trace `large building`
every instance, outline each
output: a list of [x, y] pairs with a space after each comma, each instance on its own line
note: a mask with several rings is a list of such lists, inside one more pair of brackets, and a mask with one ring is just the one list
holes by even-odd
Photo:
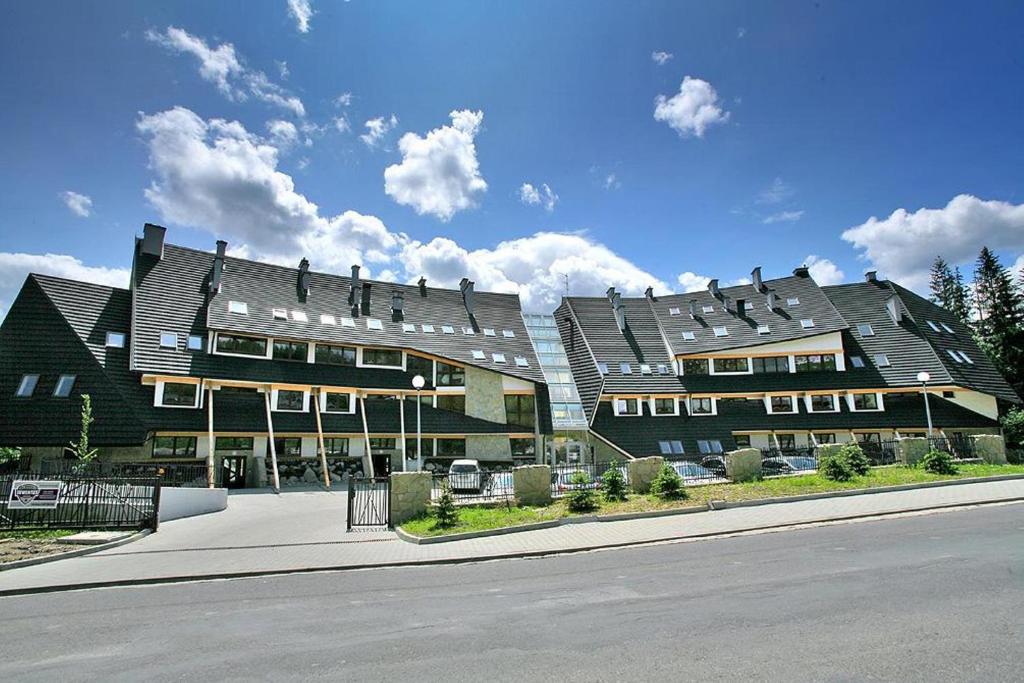
[[722, 288], [712, 279], [706, 291], [683, 294], [626, 299], [610, 288], [606, 297], [566, 297], [554, 314], [592, 435], [600, 444], [596, 458], [658, 456], [697, 457], [745, 446], [790, 450], [852, 440], [879, 445], [904, 436], [924, 436], [929, 425], [919, 373], [928, 372], [928, 403], [935, 436], [956, 437], [998, 431], [999, 412], [1020, 399], [972, 340], [971, 331], [950, 313], [893, 282], [880, 280], [871, 272], [859, 283], [819, 288], [803, 266], [788, 277], [762, 282], [760, 268], [753, 269], [750, 285]]
[[[359, 265], [346, 277], [309, 271], [305, 258], [293, 269], [227, 256], [224, 241], [214, 253], [165, 244], [165, 228], [146, 224], [143, 238], [136, 240], [129, 289], [120, 289], [30, 274], [0, 328], [0, 445], [21, 447], [34, 468], [63, 456], [66, 445], [79, 435], [82, 394], [91, 396], [94, 420], [90, 435], [102, 461], [212, 464], [218, 480], [229, 487], [336, 480], [351, 472], [380, 475], [390, 470], [446, 468], [452, 459], [466, 457], [489, 463], [533, 462], [551, 425], [547, 386], [515, 295], [478, 292], [467, 278], [458, 290], [372, 281], [359, 278]], [[426, 380], [418, 392], [412, 381], [418, 374]], [[417, 420], [423, 459], [417, 460]]]

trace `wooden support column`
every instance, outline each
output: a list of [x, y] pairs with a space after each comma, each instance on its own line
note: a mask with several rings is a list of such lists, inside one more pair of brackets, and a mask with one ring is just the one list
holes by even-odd
[[280, 482], [273, 428], [272, 420], [271, 401], [272, 389], [268, 386], [265, 393], [265, 405], [268, 433], [269, 445], [272, 462], [273, 485], [275, 492], [280, 493]]
[[360, 402], [362, 421], [364, 432], [365, 445], [369, 466], [369, 470], [370, 478], [375, 478], [375, 473], [372, 450], [371, 447], [366, 414], [365, 401], [365, 397], [361, 392], [358, 397]]
[[400, 433], [401, 439], [400, 451], [402, 462], [401, 472], [406, 472], [406, 463], [407, 463], [405, 422], [404, 418], [405, 396], [401, 392], [398, 396], [400, 411]]
[[215, 463], [214, 456], [215, 448], [214, 425], [214, 411], [213, 398], [214, 394], [212, 386], [208, 388], [208, 441], [207, 470], [208, 488], [215, 488]]
[[314, 407], [316, 418], [319, 452], [322, 469], [324, 484], [327, 489], [331, 489], [331, 481], [327, 463], [319, 401], [319, 391], [314, 389], [312, 392], [314, 401]]

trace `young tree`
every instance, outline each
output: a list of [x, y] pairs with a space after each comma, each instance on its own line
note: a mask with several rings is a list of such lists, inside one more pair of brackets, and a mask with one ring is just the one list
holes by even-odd
[[1024, 390], [1024, 324], [1022, 324], [1021, 297], [1015, 288], [1010, 274], [1001, 264], [997, 256], [985, 246], [980, 252], [975, 273], [975, 285], [979, 319], [977, 325], [977, 335], [979, 344], [1019, 394]]
[[90, 449], [89, 444], [89, 429], [94, 420], [92, 416], [91, 399], [90, 394], [82, 394], [81, 422], [80, 437], [77, 442], [71, 441], [67, 449], [84, 465], [88, 464], [96, 457], [97, 449]]

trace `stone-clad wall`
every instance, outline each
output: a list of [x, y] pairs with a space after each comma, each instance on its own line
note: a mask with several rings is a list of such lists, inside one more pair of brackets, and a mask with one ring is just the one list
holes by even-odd
[[513, 468], [513, 484], [515, 495], [521, 505], [548, 505], [551, 501], [551, 468], [546, 465], [529, 465]]
[[398, 525], [425, 513], [431, 501], [431, 495], [432, 475], [427, 472], [408, 472], [390, 474], [390, 489], [391, 525]]
[[734, 482], [751, 481], [762, 477], [762, 462], [761, 451], [756, 448], [745, 448], [726, 453], [725, 460], [727, 476]]
[[976, 435], [972, 437], [974, 443], [975, 453], [977, 457], [981, 458], [984, 462], [992, 464], [1006, 464], [1007, 460], [1005, 444], [1003, 437], [996, 435]]
[[511, 451], [509, 438], [505, 435], [466, 435], [466, 458], [490, 461], [511, 461]]
[[630, 485], [634, 492], [642, 494], [648, 493], [650, 490], [651, 483], [658, 473], [664, 463], [664, 458], [657, 456], [652, 456], [628, 461], [627, 465]]
[[927, 438], [913, 437], [911, 438], [904, 438], [898, 441], [898, 458], [901, 463], [907, 466], [914, 466], [922, 459], [929, 449], [929, 443]]
[[502, 376], [497, 373], [471, 366], [465, 366], [466, 382], [466, 415], [502, 424], [507, 423], [504, 401], [504, 394]]

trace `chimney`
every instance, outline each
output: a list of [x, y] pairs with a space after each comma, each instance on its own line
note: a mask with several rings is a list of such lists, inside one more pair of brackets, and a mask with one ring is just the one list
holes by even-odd
[[766, 295], [766, 301], [768, 309], [774, 311], [777, 306], [777, 297], [774, 291], [768, 291]]
[[793, 275], [797, 277], [805, 278], [809, 277], [809, 271], [808, 266], [804, 265], [799, 267], [798, 267], [793, 270]]
[[310, 282], [309, 263], [306, 258], [302, 258], [299, 264], [298, 271], [298, 288], [301, 295], [308, 295], [310, 291]]
[[864, 273], [864, 277], [866, 282], [872, 283], [877, 282], [877, 271], [873, 270]]
[[653, 301], [654, 301], [653, 287], [652, 286], [648, 286], [645, 291], [645, 295], [648, 300]]
[[721, 300], [722, 296], [721, 291], [719, 287], [719, 280], [716, 278], [710, 280], [707, 286], [708, 290], [715, 299]]
[[393, 321], [397, 322], [404, 319], [404, 294], [400, 291], [397, 290], [392, 292], [391, 304]]
[[894, 294], [887, 298], [885, 304], [890, 316], [897, 325], [901, 323], [903, 316], [898, 297]]
[[367, 282], [362, 284], [361, 289], [361, 309], [363, 315], [370, 315], [371, 293], [371, 283]]
[[474, 315], [474, 282], [464, 277], [460, 282], [460, 289], [462, 293], [465, 307], [469, 316], [472, 318]]
[[614, 286], [610, 287], [606, 290], [606, 295], [609, 300], [610, 301], [614, 302], [614, 298], [616, 294]]
[[419, 289], [421, 297], [427, 297], [427, 279], [421, 276], [418, 282]]
[[164, 240], [166, 228], [154, 224], [146, 223], [144, 226], [144, 233], [142, 241], [141, 252], [158, 258], [162, 260], [163, 254]]
[[361, 296], [361, 288], [359, 276], [360, 269], [360, 265], [353, 265], [351, 268], [351, 280], [350, 287], [349, 304], [355, 307], [359, 304]]
[[732, 298], [726, 295], [723, 295], [722, 299], [725, 310], [730, 313], [734, 312], [733, 303]]
[[746, 316], [746, 303], [744, 299], [737, 299], [736, 303], [736, 307], [737, 315], [742, 318]]
[[621, 302], [621, 296], [618, 292], [611, 295], [611, 301], [616, 323], [621, 333], [625, 331], [626, 324], [624, 307]]
[[764, 293], [765, 289], [761, 274], [761, 266], [757, 266], [752, 270], [751, 275], [752, 284], [756, 291]]
[[214, 294], [220, 293], [224, 263], [227, 242], [223, 240], [218, 240], [216, 244], [216, 252], [210, 279], [209, 284], [209, 293]]
[[694, 320], [697, 316], [697, 302], [694, 298], [689, 301], [689, 317]]

